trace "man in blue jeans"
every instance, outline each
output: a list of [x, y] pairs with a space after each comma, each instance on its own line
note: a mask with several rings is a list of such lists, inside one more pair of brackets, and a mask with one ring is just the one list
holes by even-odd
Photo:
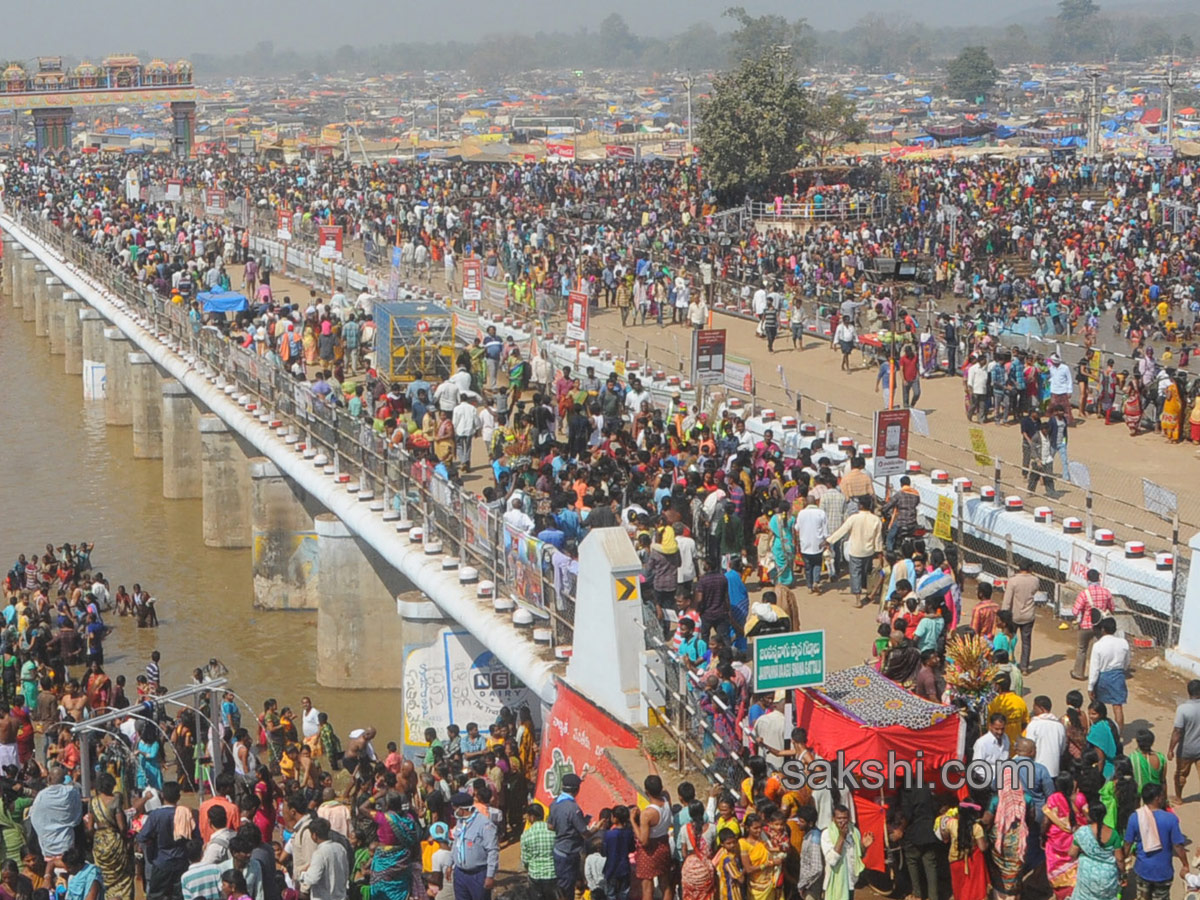
[[800, 551], [804, 561], [806, 583], [810, 591], [816, 592], [820, 578], [824, 549], [828, 534], [826, 513], [819, 507], [819, 498], [809, 495], [806, 508], [797, 515], [794, 526]]
[[[1137, 882], [1137, 897], [1141, 900], [1168, 900], [1174, 875], [1172, 857], [1178, 857], [1182, 866], [1180, 877], [1185, 878], [1190, 869], [1185, 847], [1187, 840], [1181, 831], [1178, 817], [1164, 808], [1166, 795], [1161, 785], [1147, 783], [1142, 790], [1143, 808], [1129, 818], [1124, 838], [1126, 857], [1136, 847], [1134, 871]], [[1155, 848], [1147, 850], [1148, 845]]]

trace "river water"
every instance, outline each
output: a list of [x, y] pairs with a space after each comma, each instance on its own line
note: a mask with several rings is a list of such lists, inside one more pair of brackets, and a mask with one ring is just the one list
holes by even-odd
[[[369, 724], [378, 728], [381, 741], [402, 739], [400, 692], [329, 690], [315, 683], [316, 612], [268, 611], [254, 609], [249, 550], [217, 550], [203, 546], [200, 500], [164, 500], [161, 461], [133, 459], [131, 428], [105, 426], [103, 403], [84, 403], [80, 378], [63, 373], [63, 356], [50, 356], [47, 341], [5, 300], [0, 303], [0, 382], [6, 387], [4, 426], [0, 430], [0, 562], [6, 572], [20, 554], [43, 553], [46, 544], [94, 542], [93, 567], [102, 571], [113, 589], [138, 582], [157, 599], [160, 628], [139, 630], [129, 618], [108, 617], [114, 629], [104, 646], [108, 675], [126, 674], [130, 687], [155, 649], [161, 651], [163, 683], [172, 688], [190, 682], [191, 670], [216, 656], [230, 668], [231, 686], [259, 713], [264, 697], [276, 697], [282, 705], [299, 709], [301, 696], [310, 696], [344, 738], [351, 729]], [[398, 647], [395, 664], [402, 664]]]

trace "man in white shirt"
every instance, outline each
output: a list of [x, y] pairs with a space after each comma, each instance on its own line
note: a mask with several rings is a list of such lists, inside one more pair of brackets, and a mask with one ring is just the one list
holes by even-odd
[[1047, 414], [1052, 414], [1055, 409], [1063, 409], [1069, 426], [1074, 426], [1071, 407], [1071, 400], [1073, 388], [1071, 370], [1056, 353], [1049, 357], [1049, 379], [1050, 399], [1047, 409]]
[[1130, 665], [1130, 650], [1126, 640], [1116, 635], [1116, 620], [1108, 616], [1097, 625], [1098, 637], [1091, 649], [1088, 680], [1089, 696], [1106, 704], [1111, 710], [1119, 732], [1124, 730], [1123, 704], [1128, 700], [1126, 673]]
[[302, 698], [302, 735], [304, 739], [315, 737], [318, 733], [320, 728], [319, 718], [319, 711], [314, 707], [310, 698], [306, 696]]
[[452, 423], [455, 435], [457, 462], [463, 472], [470, 472], [471, 448], [473, 438], [480, 428], [479, 417], [476, 412], [476, 404], [479, 395], [470, 392], [460, 394], [460, 399], [452, 413]]
[[971, 406], [968, 414], [968, 418], [982, 423], [987, 417], [987, 396], [989, 376], [986, 363], [977, 356], [968, 369], [966, 376], [967, 385], [971, 394]]
[[97, 572], [92, 583], [90, 590], [98, 608], [102, 611], [108, 611], [111, 607], [111, 601], [109, 591], [103, 580], [103, 576], [101, 572]]
[[447, 379], [439, 384], [433, 393], [432, 399], [440, 411], [452, 413], [459, 402], [460, 389], [458, 383], [452, 379]]
[[1001, 713], [995, 713], [990, 716], [988, 724], [988, 730], [975, 741], [972, 760], [985, 762], [995, 767], [998, 763], [1009, 760], [1011, 747], [1009, 738], [1005, 732], [1007, 724], [1007, 717]]
[[785, 750], [785, 743], [790, 725], [784, 714], [786, 702], [786, 691], [776, 691], [770, 710], [759, 717], [753, 727], [753, 733], [759, 752], [772, 768], [777, 769], [783, 765], [784, 757], [778, 754]]
[[511, 500], [511, 508], [502, 516], [505, 524], [524, 534], [532, 534], [535, 526], [533, 519], [524, 512], [522, 499], [518, 497]]
[[315, 816], [309, 828], [316, 845], [309, 862], [299, 878], [301, 888], [314, 900], [346, 900], [349, 877], [349, 866], [346, 851], [340, 843], [330, 839], [331, 827], [329, 821]]
[[1041, 695], [1034, 698], [1033, 703], [1034, 715], [1025, 730], [1025, 737], [1034, 742], [1036, 748], [1035, 761], [1043, 765], [1053, 779], [1060, 773], [1061, 758], [1066, 744], [1065, 727], [1059, 719], [1051, 713], [1052, 703], [1049, 697]]
[[794, 526], [800, 551], [804, 560], [805, 578], [810, 591], [817, 593], [820, 578], [824, 547], [828, 534], [826, 513], [819, 505], [819, 498], [809, 495], [806, 508], [797, 515]]

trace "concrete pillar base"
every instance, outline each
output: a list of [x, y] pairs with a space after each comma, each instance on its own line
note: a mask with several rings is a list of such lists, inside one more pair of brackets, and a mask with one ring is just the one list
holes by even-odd
[[83, 395], [85, 400], [104, 401], [106, 392], [106, 354], [105, 321], [99, 312], [89, 307], [83, 307], [78, 313], [81, 337]]
[[20, 261], [18, 274], [19, 302], [14, 304], [22, 309], [22, 321], [27, 322], [34, 321], [36, 313], [34, 290], [34, 268], [38, 263], [33, 253], [26, 251], [20, 254]]
[[47, 287], [47, 328], [49, 340], [49, 347], [51, 355], [63, 355], [65, 351], [65, 303], [63, 299], [64, 286], [62, 280], [52, 275], [46, 279]]
[[337, 516], [328, 513], [315, 516], [320, 574], [317, 637], [317, 683], [326, 687], [352, 689], [393, 689], [403, 686], [402, 667], [399, 663], [404, 645], [404, 621], [398, 613], [395, 597], [414, 590], [412, 583], [383, 560], [375, 550], [356, 538]]
[[284, 476], [270, 460], [260, 457], [250, 459], [251, 499], [252, 563], [255, 607], [269, 609], [318, 609], [319, 592], [318, 583], [319, 574], [318, 541], [312, 517], [305, 506], [306, 491], [291, 479]]
[[128, 356], [132, 345], [117, 327], [106, 327], [104, 332], [105, 389], [104, 393], [106, 420], [106, 424], [114, 426], [132, 426], [132, 391], [131, 374]]
[[168, 499], [199, 499], [203, 496], [201, 436], [199, 429], [200, 414], [197, 405], [183, 384], [170, 378], [162, 383], [162, 428], [163, 496]]
[[47, 279], [50, 274], [48, 267], [40, 262], [35, 262], [33, 281], [35, 336], [44, 337], [48, 335], [49, 307], [47, 285]]
[[127, 357], [131, 368], [133, 446], [133, 458], [152, 459], [163, 458], [162, 414], [162, 378], [156, 365], [149, 356], [141, 352], [130, 352]]
[[17, 256], [20, 248], [16, 240], [7, 234], [2, 234], [0, 238], [2, 254], [0, 261], [3, 265], [0, 269], [0, 277], [2, 281], [0, 285], [0, 300], [6, 300], [14, 304], [15, 284], [15, 269]]
[[209, 414], [200, 416], [199, 427], [201, 440], [203, 516], [203, 537], [206, 546], [216, 548], [250, 548], [250, 490], [248, 461], [235, 436], [219, 417]]
[[77, 292], [64, 290], [62, 302], [64, 309], [63, 319], [64, 359], [64, 370], [66, 374], [79, 375], [83, 373], [82, 328], [80, 313], [83, 308], [82, 298]]

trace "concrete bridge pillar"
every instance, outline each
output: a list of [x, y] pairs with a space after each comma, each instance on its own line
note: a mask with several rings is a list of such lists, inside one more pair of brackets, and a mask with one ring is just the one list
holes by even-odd
[[0, 269], [0, 276], [3, 280], [0, 292], [0, 299], [6, 299], [11, 303], [15, 303], [15, 281], [16, 261], [21, 247], [12, 236], [6, 233], [0, 236], [0, 245], [2, 269]]
[[292, 479], [283, 475], [269, 459], [259, 457], [250, 459], [252, 567], [256, 607], [268, 609], [318, 609], [319, 550], [313, 519], [305, 505], [306, 491]]
[[63, 283], [58, 277], [51, 275], [46, 278], [49, 349], [52, 355], [65, 355], [65, 303], [63, 299], [64, 287]]
[[18, 286], [20, 290], [20, 301], [19, 305], [22, 310], [22, 322], [34, 322], [36, 311], [34, 289], [35, 267], [38, 263], [34, 254], [24, 250], [20, 255], [20, 263], [18, 277]]
[[199, 427], [201, 442], [203, 517], [203, 538], [206, 546], [217, 548], [250, 548], [250, 483], [247, 457], [239, 445], [235, 435], [218, 416], [207, 414], [200, 416]]
[[405, 642], [404, 619], [398, 614], [396, 596], [414, 590], [411, 583], [383, 560], [375, 550], [359, 540], [337, 516], [328, 513], [315, 516], [320, 571], [317, 636], [317, 683], [332, 688], [392, 689], [402, 687], [403, 681], [401, 658]]
[[182, 383], [172, 378], [162, 382], [161, 393], [163, 480], [163, 497], [170, 499], [200, 499], [203, 495], [201, 434], [199, 428], [200, 414], [196, 403]]
[[122, 332], [117, 327], [106, 327], [104, 331], [105, 345], [105, 395], [106, 424], [116, 426], [132, 426], [132, 390], [130, 366], [128, 360], [131, 344]]
[[78, 375], [83, 373], [82, 326], [80, 315], [84, 307], [81, 296], [75, 291], [65, 290], [62, 295], [63, 315], [64, 367], [66, 374]]
[[130, 373], [133, 438], [133, 458], [152, 459], [163, 458], [162, 396], [162, 378], [156, 365], [147, 354], [140, 352], [129, 352], [128, 357]]
[[47, 279], [50, 275], [49, 268], [40, 262], [35, 262], [33, 280], [35, 336], [46, 337], [48, 333], [49, 308]]
[[86, 306], [78, 311], [81, 338], [83, 395], [85, 400], [101, 400], [105, 399], [106, 358], [105, 321], [98, 311]]

